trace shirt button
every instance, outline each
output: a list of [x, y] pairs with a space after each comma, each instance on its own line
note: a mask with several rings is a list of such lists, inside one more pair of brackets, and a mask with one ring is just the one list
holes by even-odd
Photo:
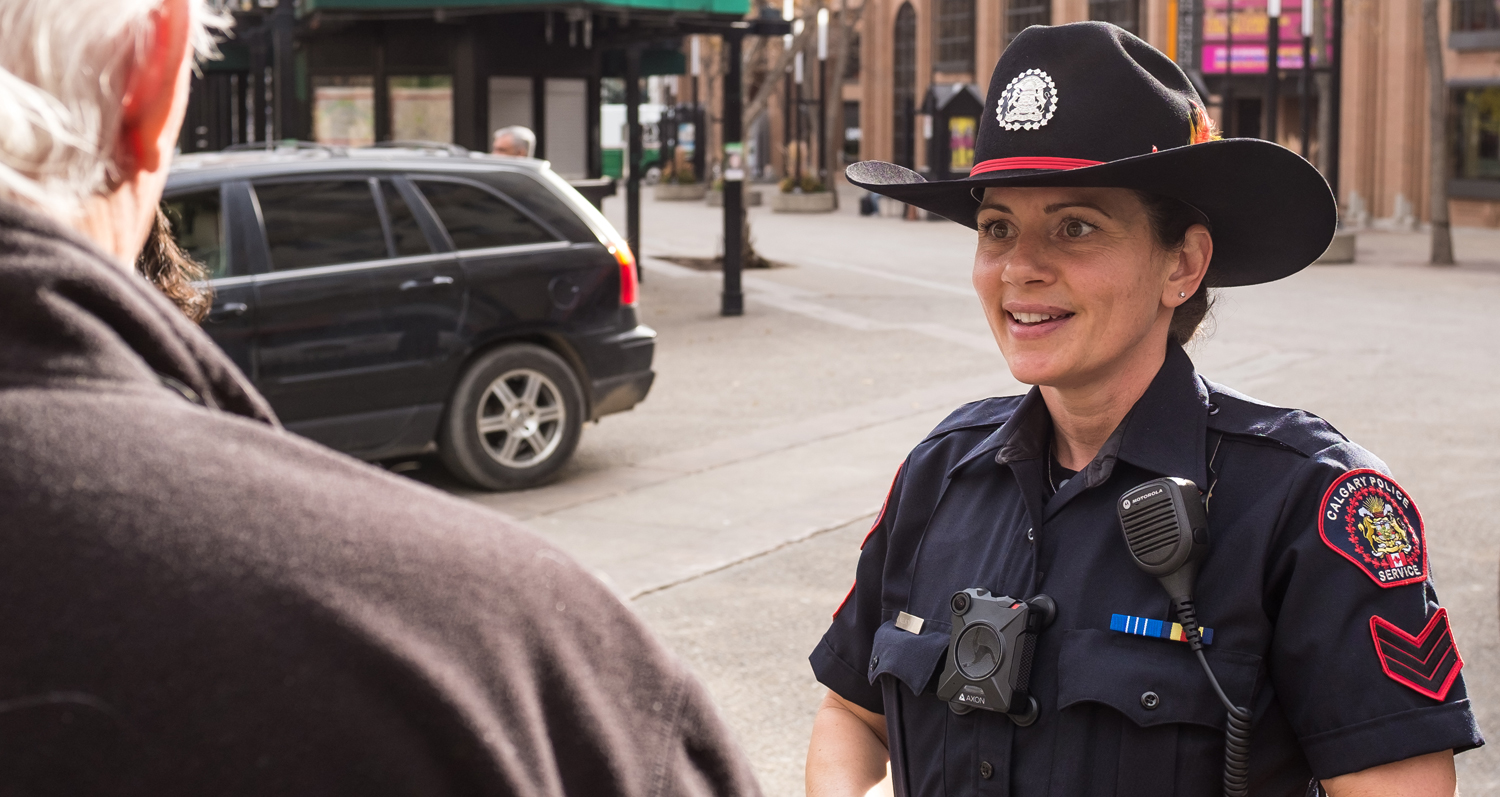
[[993, 774], [993, 767], [988, 761], [982, 761], [979, 766], [979, 774], [984, 779], [990, 779]]
[[1159, 695], [1153, 691], [1145, 691], [1140, 698], [1140, 703], [1142, 707], [1148, 710], [1153, 710], [1159, 706], [1160, 702]]
[[1027, 541], [1034, 541], [1034, 528], [1028, 528], [1026, 535]]
[[1208, 403], [1208, 411], [1210, 415], [1216, 415], [1220, 412], [1220, 407], [1215, 403]]

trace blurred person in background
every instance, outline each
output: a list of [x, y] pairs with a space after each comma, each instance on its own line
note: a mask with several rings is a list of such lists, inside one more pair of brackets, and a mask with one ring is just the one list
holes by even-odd
[[[193, 58], [212, 54], [212, 31], [226, 26], [201, 0], [0, 0], [0, 422], [0, 792], [22, 794], [265, 794], [558, 795], [756, 794], [753, 777], [702, 688], [605, 587], [570, 559], [489, 511], [344, 457], [283, 431], [262, 397], [198, 328], [132, 268], [149, 236], [185, 110]], [[192, 315], [204, 307], [185, 293], [193, 272], [159, 252], [146, 258], [176, 272], [177, 301]]]
[[501, 128], [495, 131], [492, 144], [492, 154], [519, 157], [533, 157], [536, 145], [536, 138], [533, 131], [523, 126], [515, 125]]

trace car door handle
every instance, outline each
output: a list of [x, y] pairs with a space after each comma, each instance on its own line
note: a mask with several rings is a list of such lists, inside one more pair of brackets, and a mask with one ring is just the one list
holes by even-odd
[[227, 302], [220, 306], [212, 309], [209, 314], [207, 320], [211, 322], [221, 321], [233, 317], [238, 317], [244, 315], [248, 309], [248, 304], [240, 302]]
[[407, 280], [399, 284], [399, 290], [404, 291], [411, 290], [423, 287], [429, 287], [450, 285], [454, 283], [454, 278], [450, 276], [441, 275], [425, 280]]

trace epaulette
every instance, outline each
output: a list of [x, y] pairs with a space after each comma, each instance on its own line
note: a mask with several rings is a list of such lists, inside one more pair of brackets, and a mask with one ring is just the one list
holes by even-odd
[[924, 438], [924, 442], [959, 430], [978, 428], [996, 429], [1008, 421], [1025, 396], [1019, 395], [983, 399], [965, 404], [954, 411], [940, 423]]
[[1228, 435], [1243, 435], [1265, 439], [1309, 457], [1333, 446], [1348, 442], [1348, 438], [1321, 417], [1302, 410], [1277, 407], [1264, 403], [1233, 390], [1204, 380], [1210, 393], [1210, 400], [1219, 410], [1208, 417], [1208, 427]]

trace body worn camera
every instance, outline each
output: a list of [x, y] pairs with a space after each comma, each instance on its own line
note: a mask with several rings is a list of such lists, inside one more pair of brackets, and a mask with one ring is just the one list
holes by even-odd
[[1018, 725], [1027, 726], [1035, 721], [1038, 711], [1037, 702], [1029, 695], [1029, 679], [1037, 634], [1052, 622], [1056, 614], [1056, 602], [1043, 594], [1026, 601], [1004, 596], [995, 596], [981, 588], [970, 588], [954, 594], [950, 600], [952, 627], [947, 655], [936, 696], [948, 702], [954, 712], [962, 714], [981, 709], [1005, 713]]

